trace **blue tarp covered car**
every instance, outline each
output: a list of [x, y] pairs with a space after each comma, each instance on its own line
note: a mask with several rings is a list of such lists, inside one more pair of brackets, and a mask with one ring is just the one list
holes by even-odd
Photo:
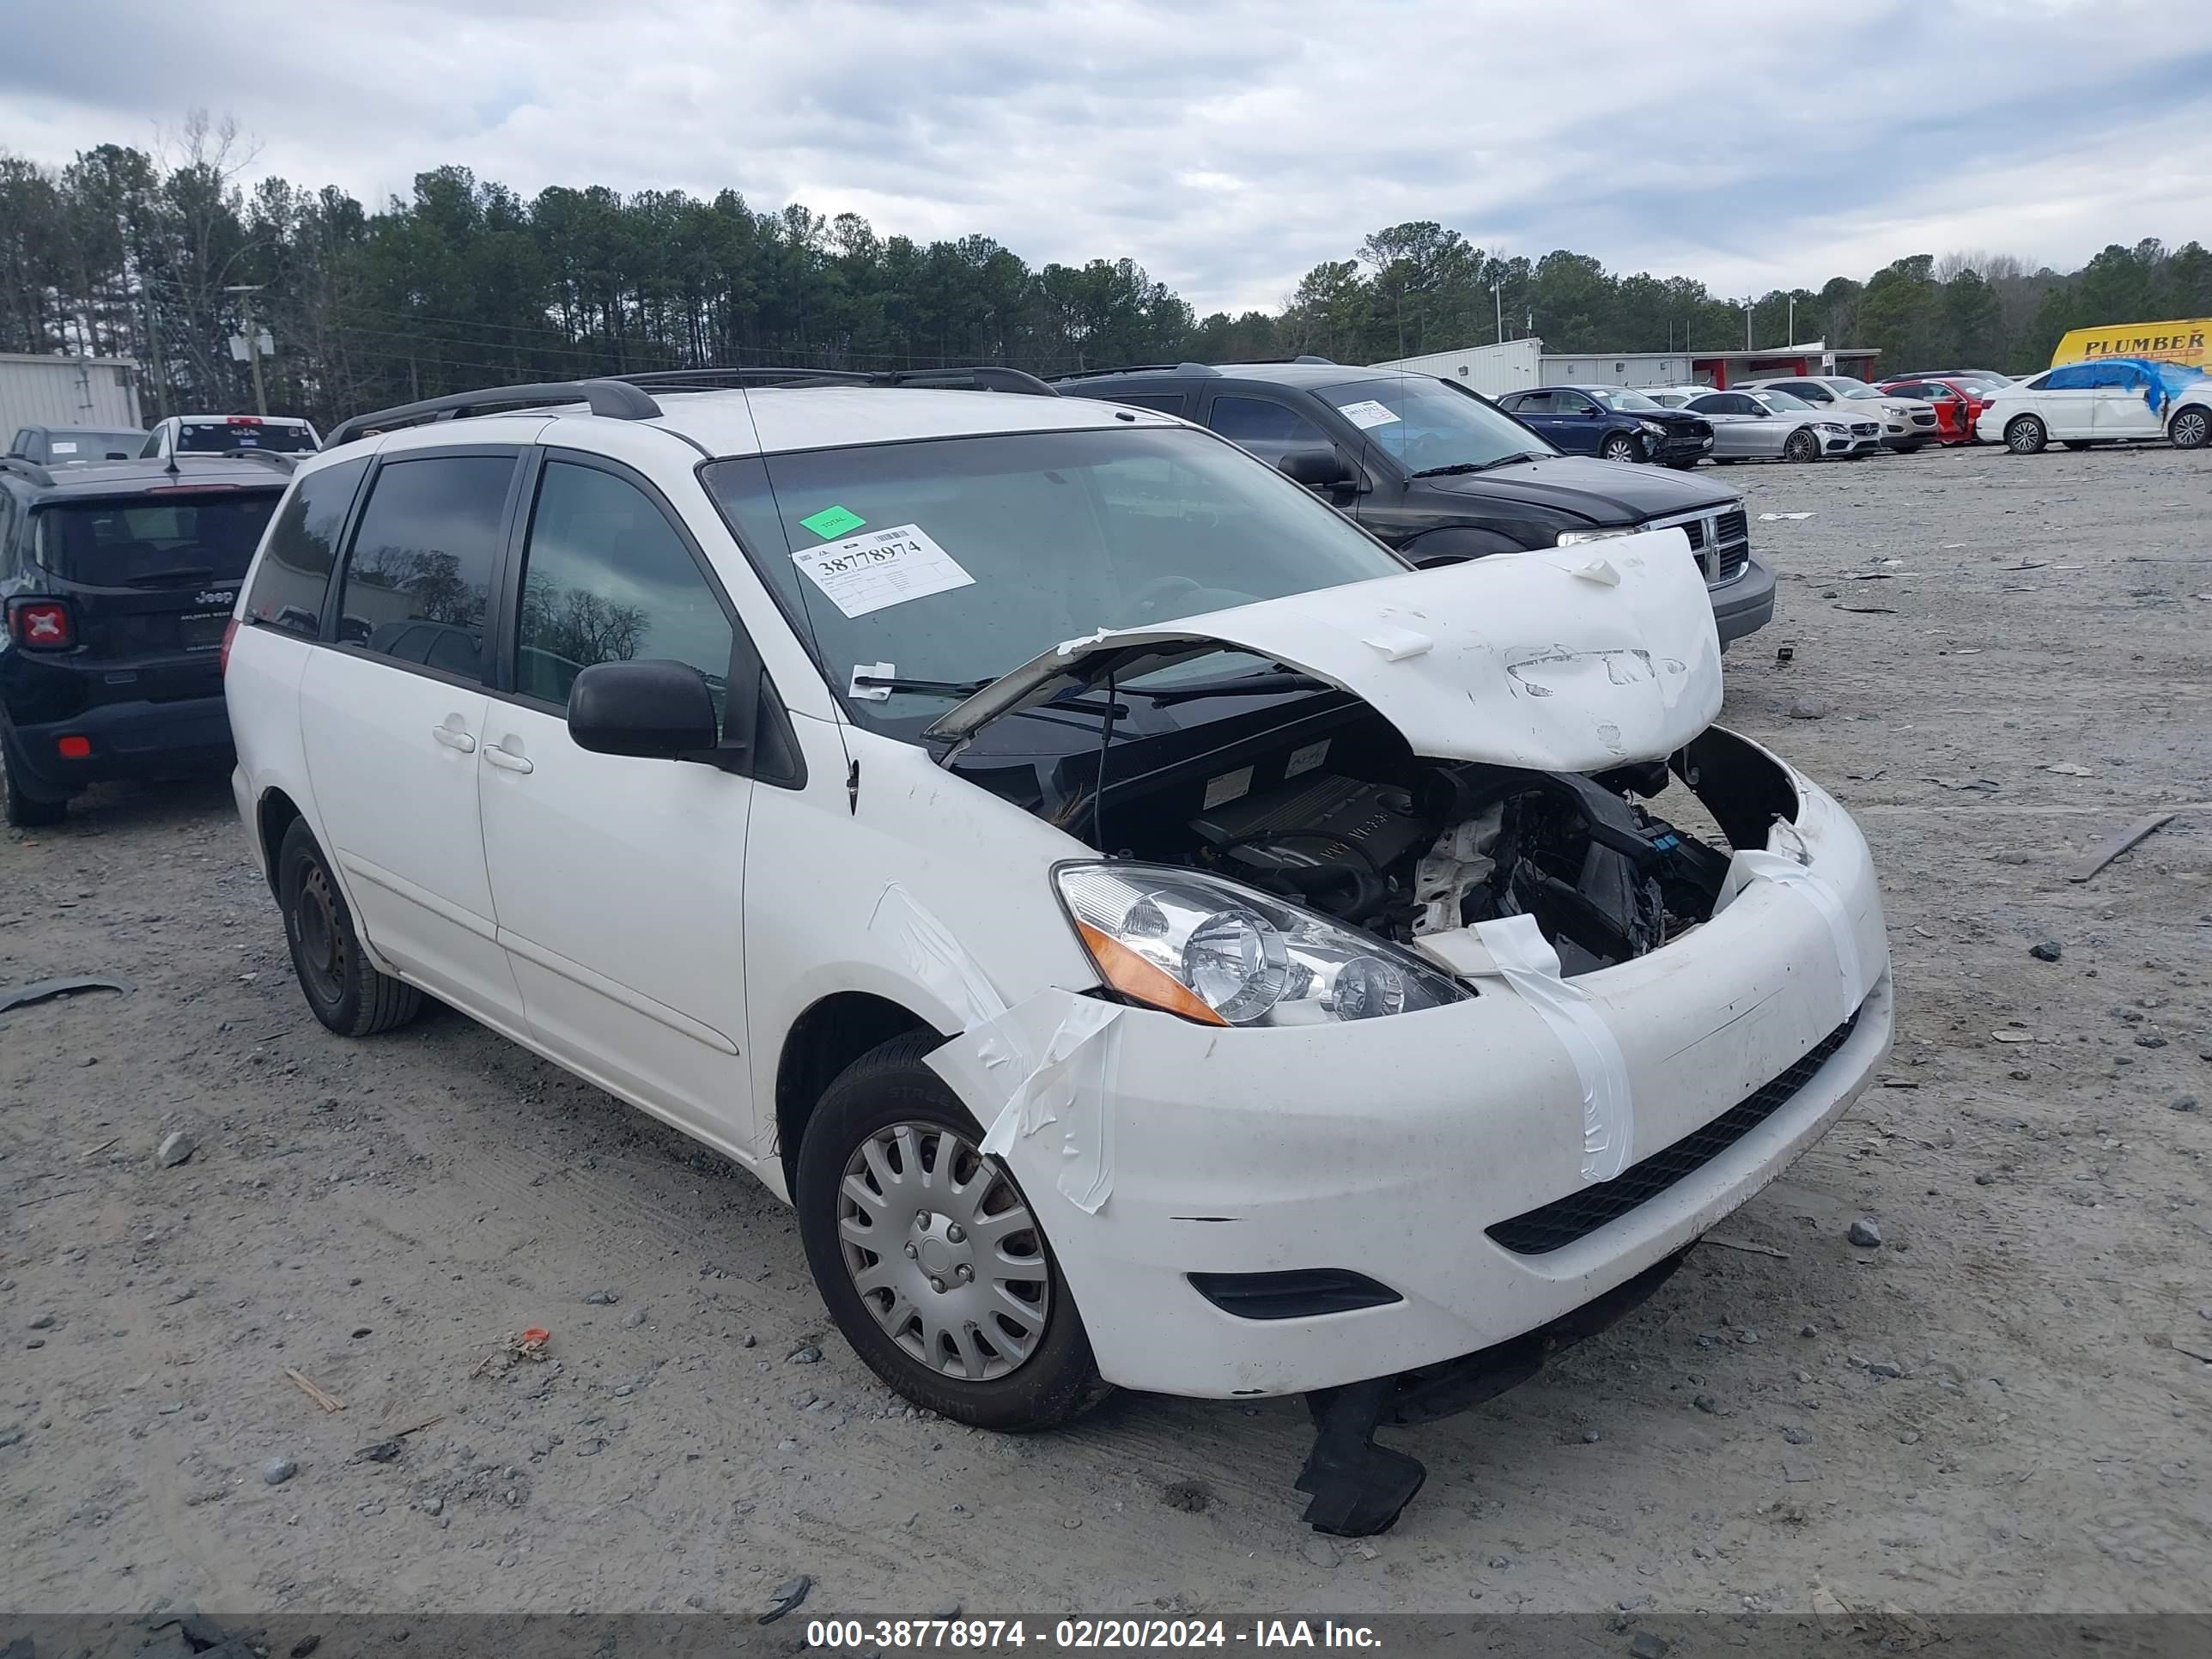
[[2112, 356], [2094, 359], [2061, 366], [2050, 371], [2040, 384], [2047, 390], [2081, 390], [2117, 386], [2142, 391], [2150, 410], [2161, 413], [2173, 397], [2208, 378], [2203, 371], [2192, 367], [2142, 358]]

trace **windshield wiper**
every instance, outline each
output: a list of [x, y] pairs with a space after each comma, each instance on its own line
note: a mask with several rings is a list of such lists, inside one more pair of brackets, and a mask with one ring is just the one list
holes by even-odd
[[1180, 686], [1153, 689], [1127, 685], [1116, 688], [1121, 695], [1145, 696], [1161, 708], [1186, 701], [1228, 696], [1261, 696], [1333, 689], [1328, 682], [1294, 671], [1274, 669], [1222, 679], [1194, 682]]
[[1537, 452], [1516, 452], [1480, 463], [1463, 462], [1422, 469], [1413, 472], [1408, 477], [1414, 478], [1481, 472], [1520, 461], [1546, 459]]
[[850, 684], [857, 691], [861, 689], [918, 695], [937, 696], [963, 700], [986, 689], [993, 681], [954, 682], [925, 679], [875, 676], [856, 673], [851, 678]]

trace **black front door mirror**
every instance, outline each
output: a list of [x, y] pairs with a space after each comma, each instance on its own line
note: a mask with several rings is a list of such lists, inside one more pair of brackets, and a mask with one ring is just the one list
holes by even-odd
[[568, 733], [580, 748], [593, 752], [645, 758], [678, 759], [714, 750], [719, 740], [718, 721], [710, 689], [698, 670], [678, 661], [647, 659], [604, 662], [582, 668], [571, 686], [566, 716]]
[[1338, 453], [1331, 449], [1307, 449], [1289, 452], [1279, 458], [1275, 465], [1285, 476], [1310, 489], [1319, 492], [1350, 488], [1356, 483], [1351, 469]]

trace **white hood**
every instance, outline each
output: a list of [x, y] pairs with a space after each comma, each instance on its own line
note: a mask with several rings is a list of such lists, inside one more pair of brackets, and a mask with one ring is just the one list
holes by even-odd
[[1146, 628], [1110, 630], [1061, 644], [962, 702], [929, 727], [929, 736], [964, 738], [996, 716], [1096, 680], [1109, 658], [1136, 647], [1235, 647], [1273, 659], [1359, 696], [1400, 731], [1416, 754], [1541, 770], [1588, 772], [1664, 756], [1686, 744], [1714, 720], [1722, 702], [1720, 654], [1711, 601], [1682, 531], [1668, 528], [1554, 550], [1502, 556], [1264, 601]]

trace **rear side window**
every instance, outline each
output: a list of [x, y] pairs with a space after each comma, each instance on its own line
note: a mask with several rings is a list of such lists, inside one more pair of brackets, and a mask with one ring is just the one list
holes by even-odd
[[342, 588], [337, 631], [339, 641], [464, 678], [479, 678], [484, 667], [485, 617], [515, 460], [510, 456], [432, 456], [387, 463], [377, 472], [356, 531]]
[[281, 492], [236, 490], [203, 494], [179, 490], [154, 496], [55, 503], [38, 509], [35, 558], [40, 567], [58, 579], [91, 586], [149, 587], [242, 579]]
[[344, 519], [368, 461], [366, 457], [325, 468], [301, 478], [276, 519], [247, 599], [245, 615], [249, 621], [265, 623], [310, 638], [319, 637], [321, 613]]
[[586, 666], [618, 659], [672, 659], [695, 667], [707, 681], [720, 714], [734, 645], [732, 625], [688, 547], [655, 502], [629, 481], [595, 468], [550, 460], [544, 471], [530, 532], [518, 622], [515, 690], [524, 696], [565, 707], [575, 677]]
[[219, 421], [182, 422], [178, 428], [174, 448], [180, 453], [221, 453], [234, 450], [246, 449], [283, 453], [314, 453], [319, 446], [306, 427], [264, 422], [255, 417], [239, 416]]

